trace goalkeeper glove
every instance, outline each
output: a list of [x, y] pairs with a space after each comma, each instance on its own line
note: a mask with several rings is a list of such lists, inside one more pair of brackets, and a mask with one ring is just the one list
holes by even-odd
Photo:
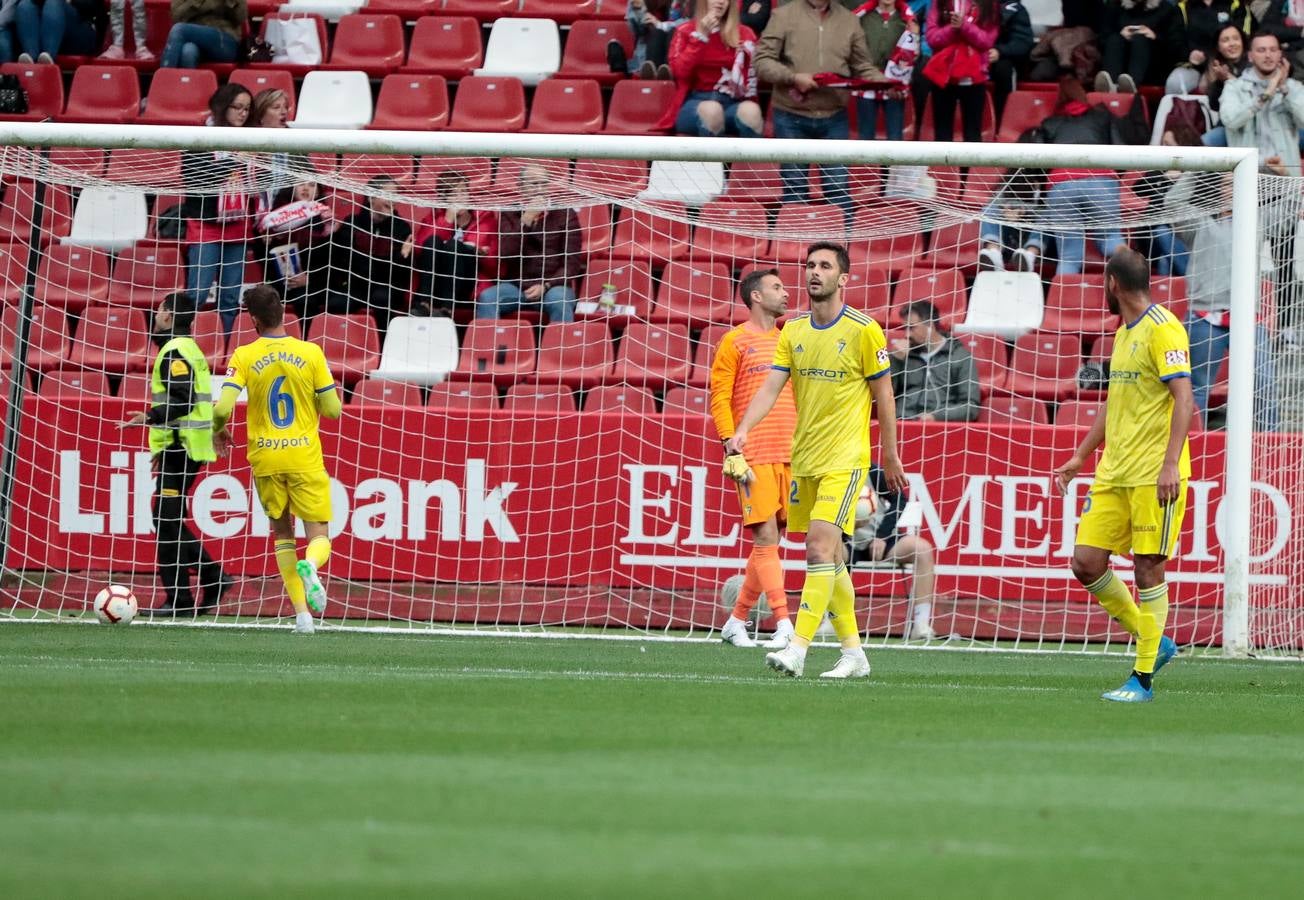
[[742, 453], [731, 453], [726, 456], [723, 466], [724, 475], [741, 484], [745, 484], [753, 480], [754, 474]]

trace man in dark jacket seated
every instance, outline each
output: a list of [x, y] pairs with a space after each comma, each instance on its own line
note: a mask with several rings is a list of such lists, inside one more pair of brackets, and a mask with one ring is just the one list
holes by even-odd
[[891, 351], [891, 374], [899, 419], [913, 419], [926, 422], [945, 421], [967, 422], [977, 419], [980, 401], [976, 366], [971, 354], [961, 343], [941, 332], [938, 310], [930, 301], [919, 300], [908, 303], [903, 312], [907, 338], [893, 341]]

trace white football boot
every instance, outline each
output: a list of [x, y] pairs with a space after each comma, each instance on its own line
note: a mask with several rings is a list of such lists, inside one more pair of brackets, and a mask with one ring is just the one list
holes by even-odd
[[845, 653], [841, 654], [838, 661], [832, 669], [821, 674], [819, 678], [834, 679], [866, 678], [870, 675], [871, 667], [863, 650], [851, 654]]
[[794, 633], [794, 627], [790, 620], [786, 618], [782, 618], [778, 620], [773, 636], [761, 645], [765, 648], [779, 650], [786, 648], [790, 643]]
[[313, 634], [315, 630], [314, 620], [310, 612], [301, 612], [296, 615], [296, 620], [294, 628], [294, 633], [299, 634]]
[[930, 623], [924, 622], [910, 622], [907, 627], [903, 638], [908, 641], [918, 641], [929, 642], [937, 639], [936, 633], [932, 628]]
[[755, 643], [747, 632], [747, 622], [731, 616], [721, 631], [721, 643], [730, 644], [737, 647], [749, 648], [756, 647]]
[[797, 651], [795, 647], [790, 645], [778, 651], [766, 654], [765, 660], [768, 667], [791, 677], [801, 677], [804, 670], [805, 656]]

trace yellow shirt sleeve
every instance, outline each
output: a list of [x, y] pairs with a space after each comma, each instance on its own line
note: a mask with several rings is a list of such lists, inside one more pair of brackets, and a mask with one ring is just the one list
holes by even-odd
[[318, 351], [314, 364], [314, 387], [317, 409], [323, 417], [334, 419], [339, 418], [342, 412], [342, 403], [337, 390], [333, 376], [323, 353]]
[[890, 371], [890, 356], [887, 350], [885, 335], [877, 322], [872, 321], [861, 329], [861, 341], [862, 363], [866, 380], [877, 379]]
[[780, 334], [771, 368], [787, 372], [791, 371], [792, 355], [789, 329], [792, 323], [787, 323]]
[[228, 365], [222, 391], [214, 408], [213, 427], [214, 431], [221, 430], [231, 418], [237, 401], [241, 392], [246, 386], [243, 359], [240, 347], [233, 353]]
[[1152, 357], [1159, 379], [1166, 382], [1176, 377], [1190, 377], [1191, 373], [1190, 364], [1189, 341], [1184, 328], [1176, 321], [1169, 321], [1154, 330], [1150, 346]]
[[732, 330], [723, 337], [714, 357], [709, 378], [709, 391], [710, 409], [719, 436], [723, 441], [733, 436], [736, 424], [733, 419], [732, 402], [738, 354]]

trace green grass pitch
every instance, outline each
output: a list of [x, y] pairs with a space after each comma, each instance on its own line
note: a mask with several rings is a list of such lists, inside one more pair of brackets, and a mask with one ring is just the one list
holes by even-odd
[[[308, 639], [270, 630], [0, 625], [0, 897], [803, 897], [816, 896], [1113, 897], [1298, 896], [1304, 844], [1304, 666], [1180, 657], [1157, 679], [1157, 702], [1141, 706], [1106, 705], [1097, 695], [1123, 681], [1129, 661], [1115, 657], [878, 650], [872, 653], [873, 677], [858, 684], [784, 680], [764, 670], [761, 653], [716, 645], [320, 633]], [[809, 667], [818, 673], [837, 651], [815, 649]]]

